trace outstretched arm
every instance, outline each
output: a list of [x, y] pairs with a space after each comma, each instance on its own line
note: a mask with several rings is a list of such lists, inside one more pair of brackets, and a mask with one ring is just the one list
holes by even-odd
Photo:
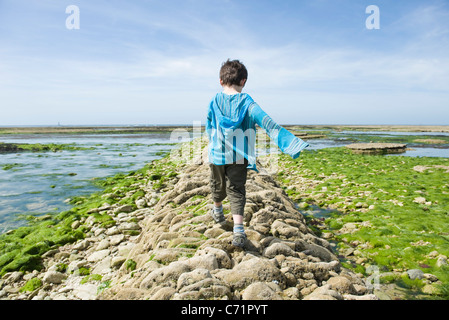
[[309, 144], [301, 139], [297, 137], [287, 130], [279, 125], [270, 117], [263, 111], [257, 103], [254, 103], [250, 106], [249, 111], [250, 115], [259, 126], [264, 129], [269, 137], [275, 142], [282, 152], [290, 155], [294, 159], [298, 158], [302, 150], [309, 146]]

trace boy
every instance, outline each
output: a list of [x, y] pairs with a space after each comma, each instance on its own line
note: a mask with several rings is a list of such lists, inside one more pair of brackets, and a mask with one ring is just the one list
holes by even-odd
[[211, 171], [210, 184], [214, 204], [210, 213], [215, 222], [220, 223], [226, 221], [223, 212], [222, 202], [228, 195], [234, 223], [232, 245], [243, 248], [246, 240], [243, 224], [243, 219], [246, 196], [245, 186], [247, 177], [247, 169], [257, 170], [255, 152], [256, 123], [263, 128], [271, 139], [275, 141], [281, 151], [295, 158], [299, 157], [300, 153], [308, 144], [274, 122], [254, 101], [248, 94], [242, 92], [248, 77], [247, 69], [239, 60], [227, 60], [220, 69], [220, 83], [224, 91], [215, 95], [209, 106], [206, 128], [209, 140], [209, 148], [208, 153]]

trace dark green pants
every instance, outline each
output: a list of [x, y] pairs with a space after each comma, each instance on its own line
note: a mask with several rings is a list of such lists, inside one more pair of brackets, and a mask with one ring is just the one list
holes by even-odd
[[232, 215], [244, 215], [244, 209], [246, 201], [246, 188], [245, 188], [247, 177], [247, 161], [243, 164], [236, 164], [218, 165], [210, 164], [211, 173], [210, 182], [212, 196], [213, 202], [222, 202], [228, 195]]

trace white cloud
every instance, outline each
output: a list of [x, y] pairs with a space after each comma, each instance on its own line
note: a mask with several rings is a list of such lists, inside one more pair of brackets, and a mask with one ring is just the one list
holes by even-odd
[[[2, 123], [12, 123], [27, 116], [24, 110], [41, 109], [41, 123], [48, 117], [56, 117], [62, 122], [83, 120], [82, 112], [89, 113], [88, 123], [134, 122], [139, 123], [146, 111], [154, 116], [146, 122], [155, 123], [169, 123], [169, 118], [161, 111], [170, 110], [173, 121], [202, 119], [205, 106], [213, 93], [219, 90], [218, 75], [220, 64], [228, 58], [240, 58], [249, 68], [249, 79], [246, 91], [258, 98], [282, 123], [294, 118], [288, 115], [297, 108], [296, 100], [307, 106], [308, 121], [319, 123], [323, 113], [331, 120], [347, 119], [344, 112], [352, 115], [351, 121], [364, 123], [366, 114], [375, 115], [379, 108], [398, 116], [402, 110], [419, 109], [429, 95], [428, 112], [438, 114], [438, 118], [428, 116], [429, 121], [440, 118], [449, 87], [449, 58], [444, 48], [449, 48], [447, 39], [448, 29], [447, 23], [448, 11], [441, 7], [431, 7], [409, 10], [403, 18], [380, 30], [387, 37], [402, 37], [402, 46], [393, 50], [381, 48], [373, 49], [346, 39], [340, 47], [326, 43], [319, 44], [306, 38], [303, 31], [301, 38], [283, 37], [277, 46], [266, 43], [258, 32], [257, 22], [243, 22], [236, 19], [203, 19], [204, 15], [188, 10], [170, 15], [168, 10], [161, 2], [152, 10], [143, 10], [139, 5], [131, 4], [125, 9], [94, 2], [81, 4], [81, 33], [72, 33], [74, 44], [79, 46], [80, 54], [66, 54], [58, 43], [54, 43], [55, 49], [41, 54], [37, 50], [30, 54], [26, 42], [5, 45], [0, 51], [0, 99], [9, 109], [3, 113]], [[27, 121], [34, 121], [38, 118], [33, 114]], [[364, 105], [363, 112], [356, 112], [359, 106]], [[87, 13], [97, 18], [86, 18]]]

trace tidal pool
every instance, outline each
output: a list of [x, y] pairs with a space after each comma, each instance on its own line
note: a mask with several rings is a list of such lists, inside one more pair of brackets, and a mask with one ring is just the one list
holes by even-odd
[[67, 203], [67, 199], [76, 196], [87, 195], [99, 190], [94, 183], [95, 179], [109, 177], [121, 172], [128, 172], [142, 168], [145, 164], [161, 157], [176, 145], [170, 138], [170, 133], [152, 133], [148, 134], [82, 134], [78, 135], [66, 134], [56, 134], [46, 135], [42, 134], [12, 135], [0, 136], [0, 141], [7, 143], [75, 144], [86, 149], [82, 150], [65, 150], [57, 152], [32, 152], [6, 153], [0, 154], [0, 233], [13, 229], [26, 223], [23, 219], [17, 219], [24, 215], [37, 215], [54, 212], [58, 212], [69, 209], [71, 205]]
[[[170, 132], [165, 131], [158, 133], [139, 133], [113, 134], [109, 133], [83, 134], [16, 134], [0, 135], [0, 142], [9, 143], [73, 144], [85, 150], [66, 150], [55, 152], [34, 152], [0, 153], [0, 234], [25, 224], [25, 220], [17, 218], [28, 215], [39, 215], [67, 210], [72, 206], [66, 202], [70, 197], [87, 195], [99, 190], [94, 183], [94, 179], [99, 179], [139, 169], [149, 162], [162, 157], [164, 153], [170, 151], [179, 141], [172, 141]], [[338, 132], [331, 130], [322, 130], [322, 134], [328, 134], [327, 138], [307, 140], [310, 145], [309, 150], [314, 150], [332, 147], [341, 147], [369, 136], [376, 136], [380, 139], [386, 136], [393, 138], [414, 135], [422, 137], [434, 137], [438, 135], [447, 138], [447, 133], [390, 132], [380, 131], [350, 131]], [[444, 157], [449, 158], [449, 144], [438, 145], [412, 144], [411, 149], [399, 155], [418, 157]]]

